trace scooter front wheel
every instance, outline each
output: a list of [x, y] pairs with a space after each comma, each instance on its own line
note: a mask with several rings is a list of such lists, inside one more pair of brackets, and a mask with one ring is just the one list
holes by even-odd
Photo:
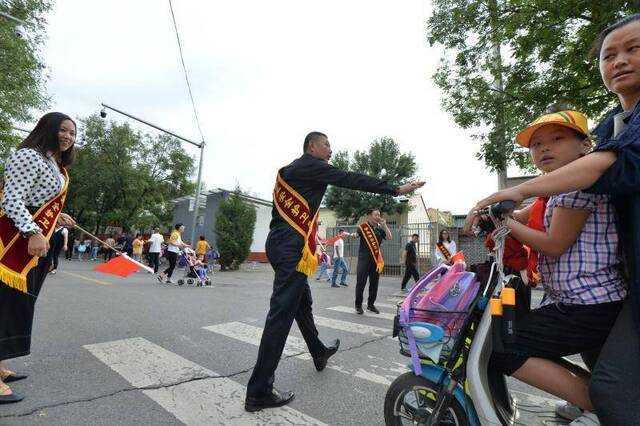
[[[438, 394], [438, 384], [421, 376], [417, 376], [411, 371], [396, 378], [389, 388], [385, 397], [384, 414], [386, 426], [417, 425], [426, 425], [435, 406]], [[449, 426], [467, 426], [467, 418], [464, 408], [454, 397], [448, 408], [441, 417], [438, 425]]]

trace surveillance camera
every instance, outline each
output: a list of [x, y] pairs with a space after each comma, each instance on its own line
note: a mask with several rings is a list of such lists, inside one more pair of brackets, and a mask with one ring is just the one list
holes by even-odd
[[17, 38], [22, 39], [26, 38], [26, 33], [25, 28], [21, 25], [16, 25], [15, 28], [15, 34]]
[[105, 108], [102, 108], [101, 112], [100, 110], [100, 115], [103, 119], [107, 117], [107, 112]]

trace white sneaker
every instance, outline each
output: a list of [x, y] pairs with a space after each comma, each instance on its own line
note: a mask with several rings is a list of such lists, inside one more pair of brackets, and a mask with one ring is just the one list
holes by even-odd
[[601, 424], [595, 413], [587, 411], [584, 411], [582, 415], [570, 423], [569, 426], [600, 426]]
[[175, 281], [174, 281], [169, 278], [165, 281], [167, 284], [175, 284]]
[[555, 401], [555, 413], [559, 416], [567, 420], [572, 421], [580, 417], [583, 413], [582, 409], [566, 401]]

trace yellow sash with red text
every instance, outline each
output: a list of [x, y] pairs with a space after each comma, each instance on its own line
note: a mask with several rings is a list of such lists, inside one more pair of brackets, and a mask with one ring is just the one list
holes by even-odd
[[371, 254], [376, 262], [376, 272], [381, 273], [384, 267], [384, 263], [382, 255], [379, 244], [372, 227], [368, 223], [364, 223], [359, 225], [359, 227], [362, 233], [363, 237], [366, 242]]
[[450, 252], [443, 243], [437, 242], [439, 243], [436, 243], [437, 248], [438, 248], [444, 257], [447, 262], [449, 262], [451, 258], [452, 254]]
[[308, 202], [294, 189], [286, 183], [279, 172], [278, 173], [275, 188], [274, 187], [273, 200], [274, 204], [279, 213], [285, 220], [291, 226], [303, 236], [305, 243], [302, 252], [302, 256], [296, 268], [297, 271], [309, 276], [313, 275], [318, 265], [318, 260], [316, 255], [317, 249], [317, 231], [318, 213], [319, 209], [312, 215]]
[[[28, 239], [22, 236], [12, 220], [0, 208], [0, 282], [27, 294], [27, 273], [38, 264], [39, 257], [30, 255], [28, 251]], [[42, 231], [44, 237], [49, 240], [55, 229], [60, 214], [62, 210], [67, 193], [69, 178], [65, 168], [60, 168], [66, 179], [62, 191], [48, 201], [33, 214], [33, 220]], [[2, 198], [2, 192], [0, 188], [0, 201]]]

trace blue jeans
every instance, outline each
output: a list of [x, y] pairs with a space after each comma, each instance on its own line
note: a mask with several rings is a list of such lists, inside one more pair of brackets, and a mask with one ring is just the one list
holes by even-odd
[[336, 279], [338, 275], [339, 268], [342, 267], [342, 274], [340, 283], [346, 283], [346, 278], [349, 272], [349, 267], [344, 258], [340, 257], [336, 257], [334, 260], [334, 267], [332, 277], [332, 285], [336, 285]]
[[326, 279], [329, 280], [330, 278], [327, 271], [328, 269], [328, 265], [325, 263], [321, 263], [320, 266], [320, 270], [318, 275], [316, 278], [316, 280], [324, 279], [326, 275]]
[[98, 254], [99, 248], [100, 247], [92, 247], [91, 250], [91, 258], [92, 260], [96, 260]]

